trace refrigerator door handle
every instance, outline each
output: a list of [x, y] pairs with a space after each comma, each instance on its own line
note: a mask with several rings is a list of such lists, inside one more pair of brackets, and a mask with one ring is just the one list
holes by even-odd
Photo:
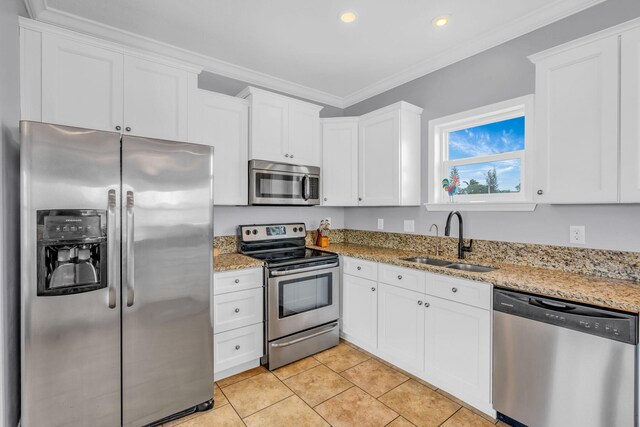
[[132, 191], [127, 191], [126, 206], [126, 231], [127, 235], [126, 250], [126, 263], [127, 267], [126, 269], [127, 291], [127, 307], [133, 306], [134, 302], [135, 277], [134, 270], [135, 267], [134, 262], [134, 252], [133, 248], [134, 232], [134, 195]]
[[108, 244], [107, 248], [108, 270], [108, 304], [109, 308], [114, 309], [116, 306], [116, 288], [115, 284], [116, 270], [116, 261], [114, 258], [116, 239], [116, 217], [115, 213], [116, 207], [116, 191], [112, 189], [108, 191], [107, 228], [107, 234]]

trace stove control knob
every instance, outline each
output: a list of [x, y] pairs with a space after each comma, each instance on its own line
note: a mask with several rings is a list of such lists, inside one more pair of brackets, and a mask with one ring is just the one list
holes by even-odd
[[256, 235], [257, 234], [257, 230], [255, 229], [253, 229], [252, 232], [253, 235]]
[[246, 235], [250, 235], [251, 233], [251, 231], [250, 230], [246, 230], [245, 233]]
[[298, 231], [297, 227], [294, 227], [293, 230], [294, 233]]

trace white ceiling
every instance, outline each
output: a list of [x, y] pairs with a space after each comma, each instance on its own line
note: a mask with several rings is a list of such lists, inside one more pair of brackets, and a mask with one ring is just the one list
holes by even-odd
[[[349, 105], [586, 8], [603, 0], [281, 0], [25, 0], [35, 18], [102, 36], [109, 31], [112, 39], [119, 30], [129, 31], [128, 41], [142, 36], [190, 51], [211, 60], [203, 64], [208, 70], [341, 107]], [[337, 17], [344, 10], [355, 10], [359, 18], [354, 24], [343, 24]], [[450, 25], [436, 29], [430, 21], [442, 14], [451, 16]]]

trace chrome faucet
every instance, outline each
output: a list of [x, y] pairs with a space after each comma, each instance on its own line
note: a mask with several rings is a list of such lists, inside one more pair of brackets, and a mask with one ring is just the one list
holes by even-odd
[[451, 220], [454, 215], [458, 217], [459, 223], [458, 253], [458, 259], [465, 259], [465, 252], [472, 252], [473, 239], [470, 239], [469, 247], [464, 245], [463, 230], [463, 220], [461, 215], [459, 211], [451, 211], [448, 216], [446, 222], [445, 233], [444, 231], [445, 236], [450, 236], [450, 226]]
[[436, 232], [436, 256], [439, 256], [439, 229], [436, 223], [433, 224], [432, 223], [429, 229], [429, 232], [431, 232], [435, 226]]

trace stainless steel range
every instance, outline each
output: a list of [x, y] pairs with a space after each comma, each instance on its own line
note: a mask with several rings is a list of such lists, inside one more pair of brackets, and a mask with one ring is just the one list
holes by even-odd
[[266, 287], [265, 310], [267, 314], [265, 340], [266, 349], [263, 364], [267, 364], [269, 369], [274, 369], [339, 344], [339, 292], [340, 280], [338, 255], [328, 252], [305, 248], [306, 226], [301, 223], [285, 224], [249, 225], [240, 226], [239, 252], [266, 262], [265, 276]]

